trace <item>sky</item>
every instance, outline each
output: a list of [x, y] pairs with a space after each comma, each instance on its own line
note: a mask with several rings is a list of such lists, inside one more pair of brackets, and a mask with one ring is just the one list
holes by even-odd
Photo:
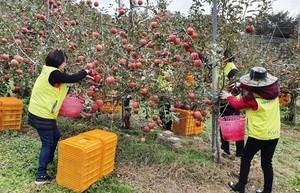
[[[290, 15], [291, 16], [295, 17], [300, 14], [300, 0], [274, 0], [272, 6], [275, 14], [281, 11], [289, 11]], [[192, 3], [192, 0], [172, 0], [174, 1], [170, 4], [169, 9], [173, 11], [182, 10], [182, 12], [186, 12], [189, 8]], [[209, 6], [208, 9], [209, 11]]]
[[[275, 13], [277, 13], [281, 11], [289, 11], [290, 15], [290, 16], [295, 17], [300, 14], [300, 0], [274, 0], [273, 5], [274, 6], [272, 6]], [[172, 11], [179, 11], [185, 14], [187, 14], [187, 12], [189, 9], [192, 3], [193, 3], [192, 0], [172, 0], [171, 4], [169, 5], [168, 9]], [[97, 0], [100, 4], [101, 7], [108, 7], [109, 4], [116, 4], [117, 0]], [[129, 0], [120, 0], [121, 2], [122, 3], [123, 3], [128, 5]], [[208, 14], [211, 7], [207, 6]], [[155, 2], [155, 0], [149, 0], [149, 2]], [[146, 0], [142, 0], [145, 2], [146, 2]], [[92, 0], [94, 1], [96, 0]], [[167, 0], [169, 1], [171, 0]]]

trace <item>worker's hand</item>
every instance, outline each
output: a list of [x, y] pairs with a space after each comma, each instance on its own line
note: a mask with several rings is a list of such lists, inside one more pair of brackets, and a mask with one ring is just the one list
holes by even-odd
[[234, 90], [238, 88], [239, 88], [241, 83], [239, 82], [234, 82], [236, 83], [232, 84], [229, 86], [230, 90]]
[[232, 94], [226, 91], [222, 90], [220, 93], [220, 98], [222, 99], [226, 99], [230, 96], [232, 96]]
[[88, 78], [94, 80], [94, 77], [93, 76], [87, 75], [86, 78]]

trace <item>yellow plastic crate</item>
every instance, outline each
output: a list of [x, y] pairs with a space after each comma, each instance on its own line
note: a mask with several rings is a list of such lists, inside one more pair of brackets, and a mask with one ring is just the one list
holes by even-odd
[[82, 192], [95, 182], [100, 179], [102, 175], [103, 149], [103, 142], [99, 140], [96, 140], [87, 136], [79, 135], [63, 140], [59, 142], [58, 153], [58, 163], [56, 180], [58, 184], [73, 190], [77, 192]]
[[117, 141], [117, 135], [114, 133], [106, 131], [99, 129], [95, 129], [81, 134], [79, 135], [90, 137], [103, 142], [103, 155], [102, 172], [101, 172], [103, 176], [106, 176], [112, 173], [114, 169], [115, 158]]
[[23, 104], [22, 100], [19, 99], [15, 97], [0, 97], [0, 131], [2, 131], [6, 129], [7, 128], [11, 130], [20, 130], [21, 128], [22, 112]]
[[196, 120], [193, 116], [193, 111], [190, 111], [181, 109], [177, 109], [177, 112], [179, 112], [179, 117], [178, 115], [179, 120], [178, 122], [174, 120], [172, 122], [172, 131], [177, 134], [182, 135], [188, 136], [189, 135], [194, 135], [199, 134], [203, 132], [204, 124], [202, 121], [200, 126], [196, 126]]
[[289, 104], [291, 101], [291, 94], [282, 92], [281, 94], [280, 92], [279, 99], [279, 103], [282, 104]]
[[103, 111], [107, 111], [111, 108], [113, 109], [113, 113], [117, 113], [121, 112], [121, 101], [117, 100], [110, 100], [112, 101], [107, 101], [100, 107]]

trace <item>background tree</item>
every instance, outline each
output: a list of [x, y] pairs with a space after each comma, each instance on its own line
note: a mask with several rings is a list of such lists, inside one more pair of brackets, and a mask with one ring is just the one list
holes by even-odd
[[268, 14], [267, 17], [257, 21], [256, 22], [255, 26], [257, 26], [256, 29], [256, 34], [259, 35], [271, 36], [276, 37], [287, 38], [291, 38], [297, 29], [296, 27], [297, 25], [297, 18], [296, 18], [290, 16], [288, 11], [284, 12], [282, 11], [280, 12], [275, 14], [275, 13]]

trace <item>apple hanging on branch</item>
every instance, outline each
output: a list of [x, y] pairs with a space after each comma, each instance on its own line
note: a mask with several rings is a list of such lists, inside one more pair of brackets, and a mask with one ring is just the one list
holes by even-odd
[[248, 25], [246, 28], [246, 32], [249, 33], [253, 33], [255, 29], [253, 25]]

